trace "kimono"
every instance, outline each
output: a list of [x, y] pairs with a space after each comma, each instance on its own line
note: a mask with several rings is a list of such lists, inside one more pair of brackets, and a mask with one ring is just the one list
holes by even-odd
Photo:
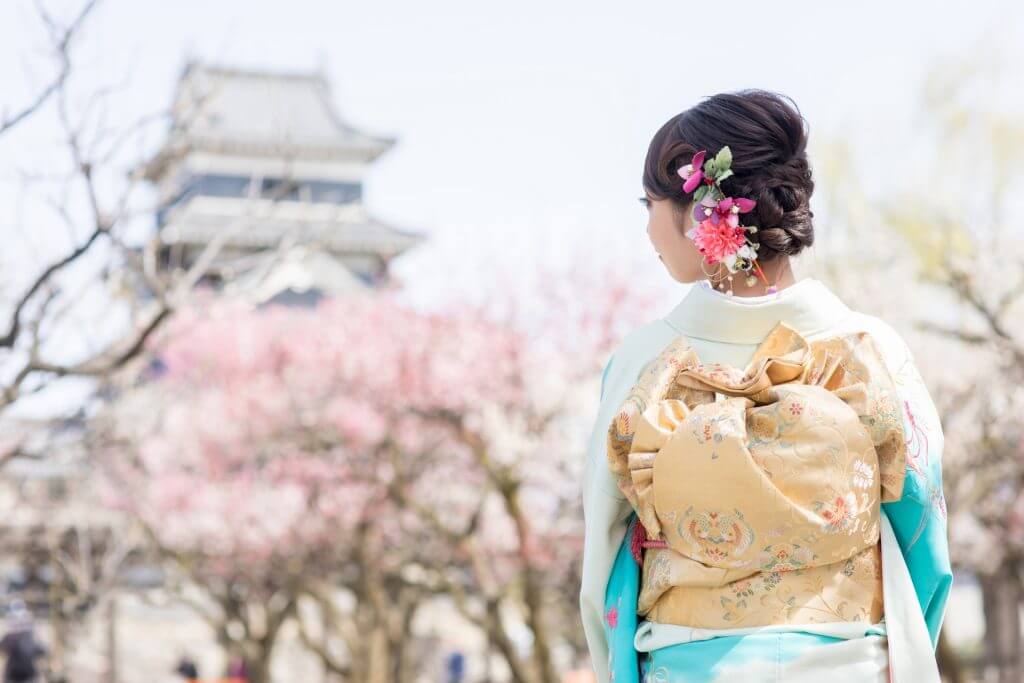
[[[827, 676], [830, 681], [939, 681], [934, 652], [951, 584], [941, 480], [942, 432], [935, 409], [904, 342], [884, 321], [850, 310], [818, 280], [804, 279], [774, 296], [734, 299], [697, 285], [668, 316], [637, 331], [613, 354], [602, 376], [602, 402], [588, 454], [584, 501], [587, 530], [580, 607], [598, 681], [662, 681], [821, 680]], [[684, 334], [702, 357], [741, 368], [781, 321], [808, 341], [843, 334], [869, 334], [881, 350], [895, 388], [894, 403], [898, 408], [897, 429], [902, 446], [901, 472], [889, 475], [892, 491], [875, 507], [885, 616], [875, 621], [878, 610], [864, 606], [864, 619], [811, 622], [806, 620], [748, 627], [714, 623], [667, 623], [639, 618], [638, 605], [643, 603], [643, 577], [635, 553], [638, 535], [648, 535], [622, 487], [622, 472], [611, 472], [602, 437], [645, 366]]]

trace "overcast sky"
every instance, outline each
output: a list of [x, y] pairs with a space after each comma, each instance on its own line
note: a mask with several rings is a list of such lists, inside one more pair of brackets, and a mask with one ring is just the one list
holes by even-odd
[[[166, 106], [185, 59], [196, 57], [222, 64], [287, 69], [323, 69], [333, 82], [336, 103], [344, 118], [368, 131], [398, 136], [398, 145], [375, 165], [364, 191], [371, 212], [398, 225], [431, 234], [432, 246], [402, 260], [397, 271], [429, 288], [429, 275], [453, 259], [561, 262], [588, 254], [588, 258], [624, 257], [642, 268], [661, 268], [644, 234], [645, 216], [639, 203], [641, 163], [651, 134], [668, 118], [714, 92], [753, 86], [778, 90], [793, 97], [811, 123], [812, 141], [825, 134], [853, 138], [866, 155], [898, 148], [918, 118], [918, 83], [937, 60], [993, 46], [1018, 50], [1024, 36], [1020, 2], [914, 3], [729, 2], [699, 4], [676, 2], [373, 2], [213, 0], [104, 0], [80, 42], [80, 60], [97, 84], [128, 84], [114, 117], [129, 117]], [[44, 80], [40, 33], [33, 27], [32, 2], [8, 0], [0, 5], [0, 82], [4, 83], [3, 105], [12, 108]], [[39, 157], [30, 145], [6, 145], [0, 165], [5, 175]], [[9, 206], [0, 206], [0, 227], [15, 223]], [[78, 2], [60, 0], [50, 7], [74, 9]]]

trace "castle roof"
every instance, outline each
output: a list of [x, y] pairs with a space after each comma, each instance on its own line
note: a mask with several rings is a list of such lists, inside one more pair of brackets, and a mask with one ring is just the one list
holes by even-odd
[[328, 80], [322, 72], [299, 72], [259, 71], [191, 63], [185, 68], [179, 81], [172, 109], [172, 126], [166, 146], [147, 164], [146, 175], [151, 179], [158, 179], [166, 169], [166, 162], [187, 152], [203, 152], [225, 155], [313, 160], [370, 162], [392, 147], [397, 139], [364, 132], [343, 120], [332, 105]]

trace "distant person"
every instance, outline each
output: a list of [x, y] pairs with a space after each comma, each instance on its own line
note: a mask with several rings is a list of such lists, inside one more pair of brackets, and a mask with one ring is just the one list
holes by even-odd
[[247, 668], [243, 657], [235, 656], [228, 665], [228, 677], [233, 683], [238, 682], [248, 682], [249, 678]]
[[4, 654], [6, 659], [4, 667], [4, 683], [35, 683], [40, 679], [36, 660], [45, 654], [46, 650], [36, 638], [31, 614], [26, 610], [23, 601], [12, 602], [9, 618], [9, 631], [0, 641], [0, 649]]
[[465, 658], [461, 651], [455, 650], [447, 657], [446, 674], [447, 674], [446, 683], [463, 683], [465, 672]]
[[176, 669], [174, 671], [188, 681], [194, 681], [198, 679], [199, 675], [197, 667], [193, 660], [187, 656], [182, 656]]

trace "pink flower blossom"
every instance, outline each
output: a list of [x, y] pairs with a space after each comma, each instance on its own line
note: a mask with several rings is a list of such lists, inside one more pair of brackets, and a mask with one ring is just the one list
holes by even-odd
[[739, 214], [750, 212], [756, 205], [756, 200], [740, 197], [727, 197], [717, 201], [709, 194], [703, 198], [699, 203], [695, 203], [692, 213], [695, 223], [708, 219], [716, 226], [723, 221], [727, 222], [730, 226], [735, 227], [739, 225]]
[[683, 187], [684, 192], [688, 193], [693, 192], [705, 177], [702, 169], [707, 150], [701, 150], [692, 157], [691, 163], [679, 168], [676, 173], [685, 180]]
[[730, 226], [727, 222], [721, 222], [716, 226], [710, 219], [706, 219], [697, 226], [689, 230], [686, 234], [696, 245], [705, 258], [705, 263], [712, 264], [724, 260], [746, 244], [745, 232], [743, 228]]

